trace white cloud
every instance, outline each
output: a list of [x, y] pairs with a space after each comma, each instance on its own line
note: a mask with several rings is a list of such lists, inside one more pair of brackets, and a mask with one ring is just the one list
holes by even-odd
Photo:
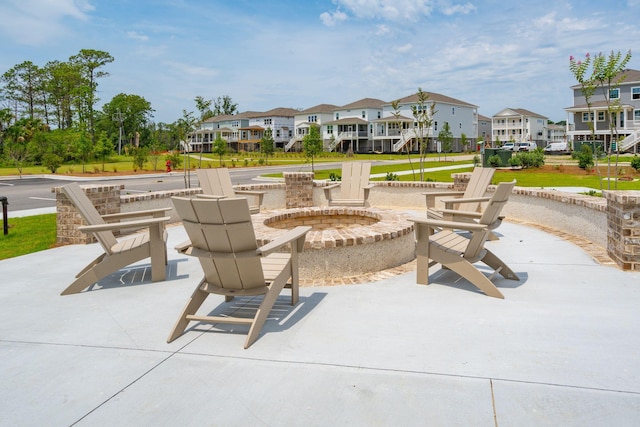
[[68, 29], [63, 22], [68, 17], [81, 21], [87, 21], [89, 17], [88, 13], [95, 9], [87, 0], [59, 0], [55, 1], [39, 0], [6, 0], [0, 3], [0, 15], [2, 22], [0, 29], [7, 37], [17, 43], [29, 45], [35, 45], [54, 42], [55, 40], [68, 34]]
[[148, 41], [149, 39], [149, 37], [143, 34], [139, 33], [135, 31], [128, 31], [127, 33], [127, 37], [128, 37], [135, 40], [144, 41]]
[[338, 10], [332, 13], [325, 12], [320, 15], [320, 18], [323, 24], [331, 27], [336, 25], [336, 24], [346, 20], [348, 15]]

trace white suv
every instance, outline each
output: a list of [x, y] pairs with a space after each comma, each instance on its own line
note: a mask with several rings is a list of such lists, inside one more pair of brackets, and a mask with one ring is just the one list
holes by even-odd
[[518, 143], [518, 146], [517, 151], [533, 151], [538, 148], [536, 143], [534, 142], [520, 142], [522, 143]]
[[512, 142], [507, 142], [501, 147], [503, 151], [504, 150], [513, 151], [514, 149], [514, 143]]

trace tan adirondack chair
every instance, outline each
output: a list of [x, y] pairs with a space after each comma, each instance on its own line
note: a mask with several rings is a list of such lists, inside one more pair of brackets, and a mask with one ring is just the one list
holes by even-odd
[[264, 192], [245, 190], [234, 190], [229, 172], [227, 168], [217, 168], [215, 169], [197, 169], [196, 171], [199, 182], [205, 196], [245, 197], [250, 198], [249, 204], [251, 213], [259, 213], [263, 202]]
[[[373, 185], [369, 183], [371, 163], [367, 162], [344, 162], [342, 165], [342, 171], [341, 182], [324, 187], [324, 193], [330, 207], [331, 206], [344, 206], [365, 207], [369, 196], [369, 192]], [[334, 198], [334, 190], [340, 188], [340, 193], [339, 197]]]
[[[519, 280], [518, 276], [501, 260], [484, 246], [492, 226], [499, 219], [500, 211], [507, 202], [515, 184], [514, 181], [509, 183], [499, 183], [477, 223], [450, 221], [431, 219], [412, 218], [416, 226], [417, 283], [428, 285], [429, 267], [439, 263], [445, 268], [456, 272], [481, 290], [487, 295], [498, 298], [504, 298], [503, 294], [494, 285], [491, 280], [499, 272], [505, 279]], [[473, 265], [480, 261], [494, 269], [494, 273], [489, 278]], [[470, 233], [470, 238], [455, 231], [461, 229]]]
[[[248, 348], [257, 338], [278, 296], [286, 285], [291, 288], [291, 302], [294, 306], [298, 301], [298, 253], [303, 250], [305, 238], [310, 226], [298, 227], [283, 233], [278, 239], [258, 248], [246, 198], [192, 199], [173, 197], [173, 203], [191, 240], [175, 248], [180, 252], [198, 258], [204, 272], [204, 276], [189, 299], [167, 341], [171, 342], [183, 333], [191, 321], [239, 324], [250, 326], [244, 347]], [[196, 315], [197, 311], [210, 293], [224, 295], [227, 302], [235, 296], [265, 295], [253, 318], [226, 316]], [[275, 252], [289, 245], [289, 252]]]
[[[447, 217], [443, 216], [443, 209], [449, 211], [480, 212], [481, 202], [487, 202], [490, 198], [485, 195], [493, 177], [495, 169], [476, 167], [473, 171], [465, 191], [454, 191], [432, 192], [422, 193], [426, 196], [427, 210], [427, 217], [437, 219], [454, 219], [451, 214]], [[440, 202], [444, 203], [444, 208], [440, 208], [436, 207], [436, 199], [440, 199]]]
[[[170, 208], [104, 215], [100, 215], [80, 186], [75, 182], [62, 187], [62, 191], [76, 208], [84, 220], [88, 225], [78, 227], [81, 231], [93, 234], [101, 245], [105, 252], [89, 264], [76, 276], [76, 280], [63, 291], [61, 295], [77, 293], [94, 284], [105, 276], [126, 266], [146, 258], [151, 258], [151, 271], [152, 281], [165, 281], [167, 258], [166, 242], [167, 236], [164, 224], [171, 219], [165, 215]], [[113, 230], [137, 228], [148, 228], [148, 233], [139, 233], [127, 238], [119, 240], [114, 236]]]

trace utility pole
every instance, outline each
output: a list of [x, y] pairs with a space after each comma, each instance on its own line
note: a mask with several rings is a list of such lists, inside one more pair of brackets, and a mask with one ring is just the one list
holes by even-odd
[[119, 136], [118, 151], [118, 155], [121, 155], [122, 138], [123, 134], [123, 115], [121, 112], [119, 108], [118, 107], [117, 112], [117, 113], [112, 116], [113, 120], [118, 122], [119, 124]]

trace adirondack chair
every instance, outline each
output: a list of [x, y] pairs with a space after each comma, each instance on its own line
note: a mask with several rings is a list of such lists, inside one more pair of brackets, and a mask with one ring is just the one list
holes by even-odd
[[453, 219], [450, 214], [448, 218], [443, 217], [442, 208], [436, 208], [436, 199], [439, 199], [444, 205], [444, 210], [451, 210], [467, 212], [479, 212], [482, 202], [487, 202], [490, 198], [485, 196], [488, 185], [490, 185], [495, 169], [491, 168], [484, 168], [476, 167], [473, 171], [465, 191], [455, 191], [433, 192], [422, 193], [426, 196], [427, 212], [427, 217], [437, 219]]
[[[76, 280], [63, 291], [61, 295], [77, 293], [94, 284], [105, 276], [126, 266], [146, 258], [151, 258], [151, 270], [152, 282], [165, 280], [167, 257], [166, 242], [167, 236], [164, 224], [171, 219], [164, 214], [172, 208], [164, 208], [151, 210], [104, 215], [100, 215], [80, 186], [76, 183], [71, 183], [62, 187], [62, 191], [76, 208], [84, 220], [89, 225], [77, 227], [85, 233], [92, 233], [103, 248], [105, 252], [90, 263], [76, 276]], [[117, 240], [112, 231], [122, 229], [139, 228], [146, 227], [149, 231], [143, 234], [139, 233], [127, 238]], [[120, 221], [110, 223], [106, 221]]]
[[218, 168], [216, 169], [197, 169], [196, 173], [205, 197], [210, 195], [214, 196], [237, 197], [242, 197], [246, 196], [251, 198], [250, 204], [250, 213], [259, 213], [263, 202], [264, 192], [245, 190], [238, 190], [234, 189], [232, 183], [229, 172], [227, 168]]
[[[250, 326], [244, 347], [248, 348], [257, 338], [274, 303], [285, 286], [291, 288], [291, 305], [297, 304], [299, 291], [298, 266], [298, 253], [303, 250], [305, 237], [311, 227], [301, 226], [285, 232], [278, 239], [258, 248], [249, 211], [248, 201], [244, 198], [187, 198], [173, 197], [173, 203], [191, 240], [175, 247], [179, 252], [199, 259], [204, 274], [179, 317], [167, 340], [171, 342], [184, 333], [190, 321], [239, 324]], [[265, 295], [253, 318], [226, 316], [196, 315], [197, 310], [211, 293], [223, 295], [228, 303], [236, 296]], [[289, 252], [275, 252], [289, 245]]]
[[[444, 268], [452, 270], [459, 274], [481, 290], [487, 295], [498, 298], [504, 298], [503, 294], [494, 285], [491, 280], [499, 272], [505, 279], [519, 280], [518, 276], [501, 260], [484, 246], [492, 225], [499, 220], [500, 211], [507, 202], [515, 184], [514, 181], [509, 183], [500, 183], [477, 222], [472, 223], [431, 219], [414, 218], [417, 242], [416, 246], [417, 264], [417, 283], [428, 285], [429, 267], [439, 263]], [[489, 278], [473, 265], [480, 261], [494, 269], [494, 273]], [[455, 231], [461, 229], [470, 233], [470, 238]]]
[[[370, 189], [374, 187], [369, 182], [371, 163], [365, 162], [343, 162], [342, 169], [341, 182], [324, 187], [324, 193], [330, 207], [331, 206], [347, 206], [364, 207], [367, 202]], [[336, 198], [333, 197], [333, 191], [340, 188], [340, 195]]]

